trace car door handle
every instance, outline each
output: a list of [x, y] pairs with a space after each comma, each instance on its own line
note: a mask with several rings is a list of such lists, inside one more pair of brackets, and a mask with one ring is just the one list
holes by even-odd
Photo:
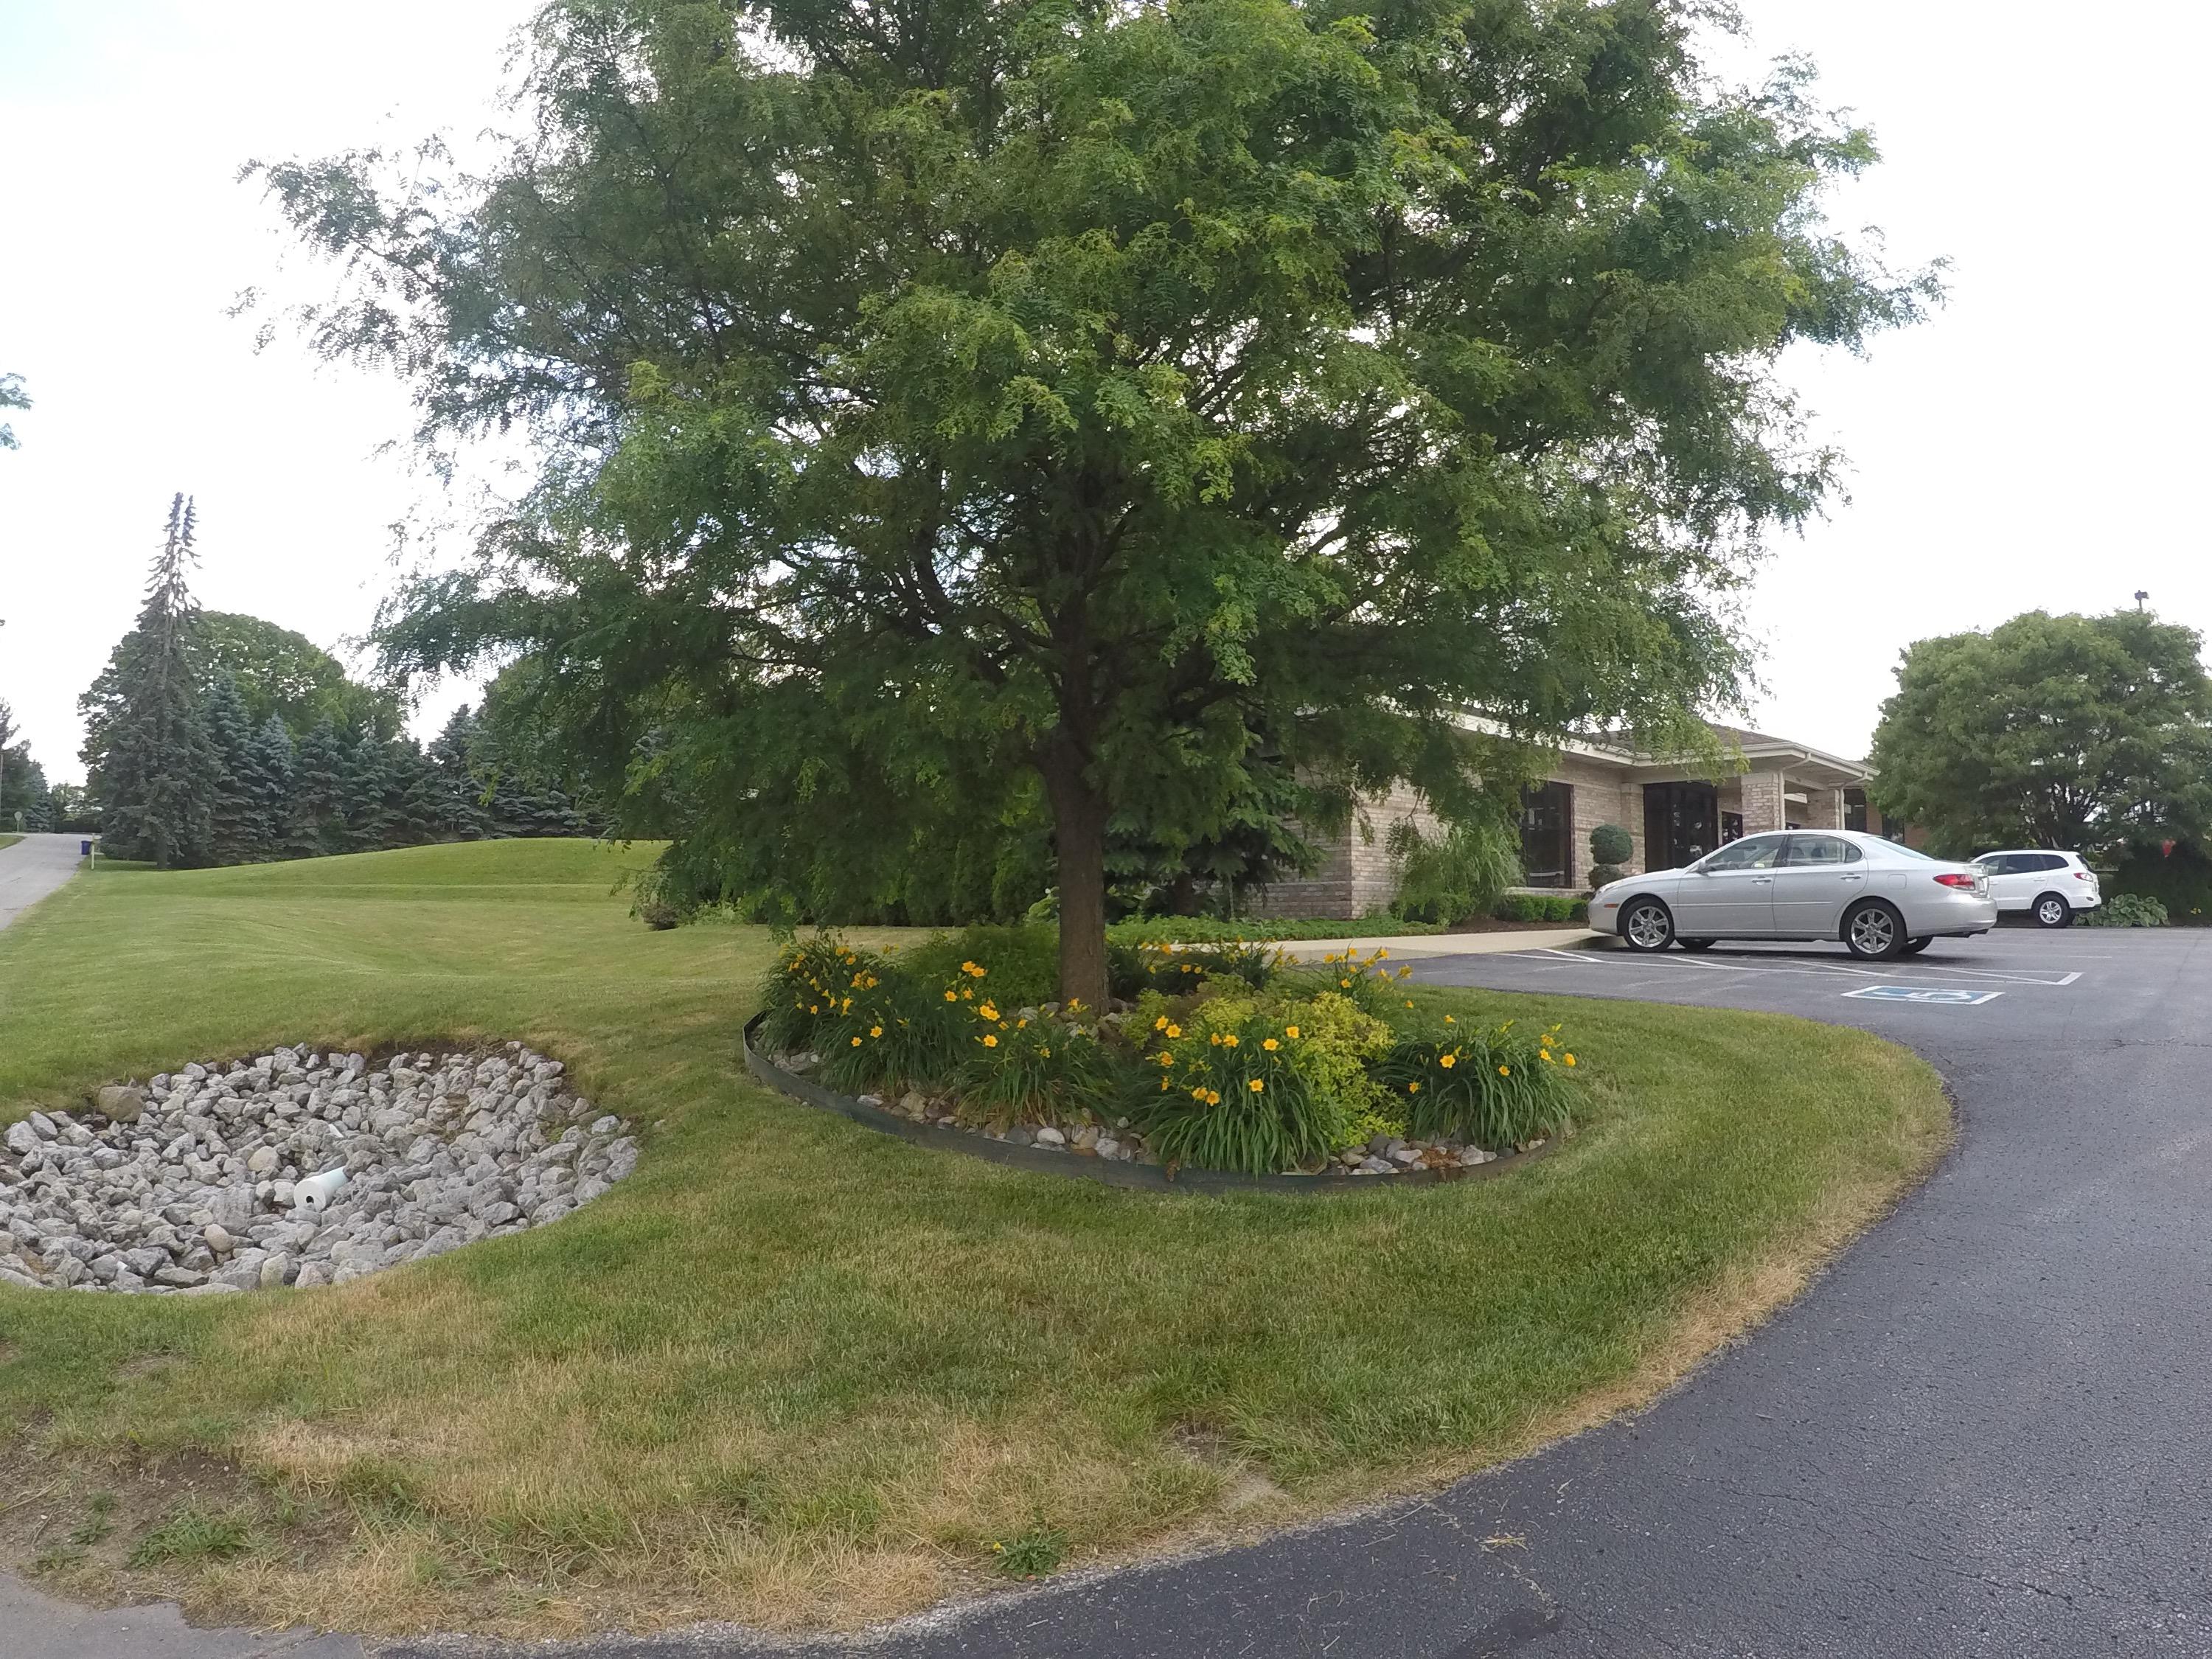
[[1770, 876], [1754, 875], [1752, 878], [1753, 884], [1771, 884], [1773, 878]]
[[1846, 873], [1841, 878], [1845, 883], [1855, 883], [1863, 880], [1863, 875], [1856, 873]]

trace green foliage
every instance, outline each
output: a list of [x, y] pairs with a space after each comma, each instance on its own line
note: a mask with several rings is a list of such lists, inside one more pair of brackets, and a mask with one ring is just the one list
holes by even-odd
[[1284, 971], [1281, 977], [1282, 994], [1286, 996], [1339, 995], [1349, 1000], [1370, 1016], [1388, 1022], [1399, 1018], [1401, 1010], [1413, 1006], [1406, 995], [1403, 981], [1411, 977], [1411, 966], [1390, 966], [1388, 947], [1379, 947], [1364, 956], [1352, 949], [1325, 956], [1320, 963]]
[[[1028, 923], [1018, 927], [977, 926], [936, 937], [914, 948], [905, 958], [905, 967], [925, 981], [940, 988], [972, 979], [975, 988], [987, 992], [1001, 1006], [1016, 1008], [1038, 1006], [1054, 1000], [1057, 982], [1057, 928]], [[963, 975], [963, 965], [972, 963], [985, 969], [981, 977]]]
[[826, 1021], [837, 1018], [842, 999], [856, 988], [853, 981], [872, 974], [880, 975], [887, 963], [884, 958], [854, 950], [834, 934], [821, 933], [786, 945], [763, 976], [757, 1001], [763, 1016], [763, 1039], [769, 1049], [793, 1053], [819, 1048]]
[[1492, 913], [1498, 920], [1519, 922], [1548, 922], [1563, 924], [1584, 919], [1588, 913], [1588, 901], [1572, 895], [1560, 894], [1508, 894], [1498, 901]]
[[2212, 860], [2196, 845], [2178, 842], [2169, 852], [2159, 846], [2133, 848], [2121, 861], [2116, 872], [2107, 877], [2103, 884], [2113, 893], [2136, 894], [2160, 900], [2171, 917], [2191, 926], [2212, 915]]
[[1263, 1010], [1250, 999], [1223, 998], [1204, 1000], [1179, 1019], [1170, 1018], [1152, 1034], [1155, 1092], [1143, 1096], [1140, 1120], [1150, 1148], [1167, 1164], [1260, 1174], [1316, 1168], [1343, 1139], [1347, 1113], [1300, 1057], [1303, 1028], [1282, 1009]]
[[88, 717], [88, 738], [83, 757], [91, 771], [89, 786], [101, 805], [106, 845], [114, 855], [169, 868], [199, 862], [209, 842], [216, 763], [186, 647], [196, 609], [187, 586], [187, 571], [196, 562], [194, 505], [179, 491], [173, 500], [165, 535], [136, 626], [118, 651], [112, 704], [95, 737], [91, 727], [90, 693], [79, 702]]
[[1363, 937], [1416, 937], [1444, 932], [1443, 924], [1409, 921], [1385, 914], [1351, 919], [1293, 920], [1269, 917], [1231, 921], [1204, 917], [1161, 917], [1129, 920], [1113, 923], [1107, 931], [1109, 945], [1127, 945], [1249, 940], [1285, 941], [1321, 940]]
[[1066, 1555], [1069, 1540], [1062, 1530], [1039, 1525], [1029, 1528], [1003, 1543], [994, 1542], [991, 1547], [998, 1570], [1008, 1577], [1024, 1578], [1041, 1577], [1054, 1571]]
[[1109, 945], [1109, 981], [1114, 994], [1128, 1000], [1150, 992], [1179, 995], [1196, 993], [1210, 981], [1235, 980], [1251, 990], [1264, 988], [1285, 969], [1289, 960], [1268, 942], [1233, 936], [1183, 944], [1171, 939], [1146, 939], [1132, 944], [1116, 940]]
[[1091, 1030], [1026, 1016], [987, 1003], [971, 1008], [975, 1021], [965, 1036], [959, 1072], [961, 1116], [964, 1121], [1002, 1123], [1022, 1120], [1041, 1121], [1085, 1110], [1103, 1110], [1121, 1092], [1111, 1058]]
[[209, 1510], [190, 1499], [173, 1511], [164, 1522], [145, 1533], [134, 1545], [128, 1557], [131, 1566], [140, 1567], [229, 1559], [246, 1553], [252, 1547], [252, 1532], [247, 1522], [238, 1516]]
[[1741, 681], [1728, 594], [1765, 531], [1812, 512], [1830, 487], [1835, 458], [1804, 443], [1773, 367], [1795, 339], [1846, 344], [1917, 314], [1933, 282], [1897, 281], [1820, 228], [1820, 191], [1873, 161], [1869, 139], [1809, 100], [1799, 67], [1742, 92], [1698, 62], [1694, 5], [1392, 6], [1360, 16], [1288, 0], [1005, 9], [967, 0], [892, 9], [553, 0], [532, 27], [520, 143], [474, 178], [441, 173], [437, 152], [279, 164], [261, 174], [294, 231], [343, 270], [338, 296], [303, 319], [319, 350], [387, 364], [416, 380], [426, 444], [518, 424], [538, 438], [539, 488], [483, 536], [474, 564], [404, 585], [378, 628], [395, 670], [527, 663], [542, 722], [635, 835], [669, 835], [671, 896], [788, 918], [882, 914], [1034, 876], [1027, 827], [1048, 812], [1062, 911], [1062, 991], [1093, 1004], [1106, 992], [1105, 893], [1118, 844], [1186, 859], [1287, 828], [1268, 785], [1294, 779], [1320, 811], [1404, 780], [1451, 821], [1474, 820], [1522, 745], [1468, 733], [1462, 712], [1488, 708], [1532, 749], [1579, 723], [1680, 723]]
[[27, 741], [17, 742], [18, 732], [11, 708], [5, 700], [0, 700], [0, 832], [17, 830], [37, 832], [56, 828], [56, 807], [42, 765], [33, 757]]
[[1396, 1099], [1415, 1133], [1431, 1137], [1450, 1136], [1498, 1151], [1557, 1133], [1568, 1121], [1571, 1075], [1579, 1062], [1559, 1036], [1559, 1027], [1531, 1032], [1510, 1021], [1484, 1032], [1463, 1027], [1448, 1016], [1443, 1021], [1401, 1037], [1377, 1070], [1378, 1079]]
[[1588, 840], [1593, 861], [1596, 866], [1614, 866], [1624, 865], [1633, 856], [1633, 842], [1630, 831], [1619, 825], [1606, 822], [1594, 827]]
[[1874, 738], [1872, 799], [1882, 812], [1926, 827], [1933, 848], [1964, 855], [1985, 846], [2047, 846], [2094, 851], [2166, 837], [2200, 838], [2212, 824], [2212, 684], [2199, 659], [2200, 635], [2133, 610], [2093, 617], [2027, 612], [1989, 632], [1926, 639], [1909, 647]]
[[975, 981], [956, 988], [884, 958], [850, 951], [840, 976], [828, 979], [819, 1007], [823, 1011], [813, 1034], [825, 1080], [847, 1090], [885, 1091], [911, 1086], [933, 1087], [952, 1078], [967, 1055], [967, 1042], [987, 1008], [994, 1021], [998, 1012]]
[[2101, 906], [2093, 910], [2075, 913], [2075, 921], [2083, 926], [2117, 927], [2160, 927], [2169, 924], [2169, 915], [2166, 906], [2158, 898], [2130, 892], [2121, 892], [2108, 896]]
[[1627, 872], [1621, 866], [1610, 864], [1596, 864], [1589, 870], [1589, 884], [1594, 891], [1624, 878]]
[[[23, 389], [22, 378], [19, 374], [0, 374], [0, 410], [27, 410], [33, 405]], [[0, 450], [13, 450], [20, 446], [11, 426], [5, 422], [0, 422]]]
[[1395, 913], [1410, 921], [1449, 924], [1486, 913], [1507, 888], [1522, 879], [1517, 842], [1501, 823], [1485, 822], [1452, 826], [1437, 839], [1411, 836], [1403, 852]]

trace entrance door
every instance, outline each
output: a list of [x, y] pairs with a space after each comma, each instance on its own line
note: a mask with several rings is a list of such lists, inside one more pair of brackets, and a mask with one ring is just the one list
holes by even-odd
[[1783, 866], [1775, 871], [1772, 888], [1775, 930], [1781, 934], [1832, 939], [1839, 937], [1844, 908], [1865, 890], [1867, 866], [1860, 848], [1844, 837], [1814, 833], [1791, 834]]
[[1688, 866], [1721, 845], [1718, 791], [1712, 785], [1686, 782], [1650, 783], [1644, 787], [1645, 867], [1653, 872]]
[[1778, 833], [1740, 839], [1705, 859], [1680, 880], [1674, 908], [1678, 938], [1764, 937], [1775, 931], [1773, 892], [1787, 837]]

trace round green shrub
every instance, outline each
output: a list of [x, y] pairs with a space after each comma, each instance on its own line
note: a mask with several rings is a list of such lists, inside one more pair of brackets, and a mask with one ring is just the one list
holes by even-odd
[[1594, 861], [1600, 866], [1618, 866], [1625, 864], [1633, 854], [1633, 842], [1629, 832], [1620, 826], [1608, 823], [1600, 824], [1592, 830], [1589, 838], [1589, 846]]

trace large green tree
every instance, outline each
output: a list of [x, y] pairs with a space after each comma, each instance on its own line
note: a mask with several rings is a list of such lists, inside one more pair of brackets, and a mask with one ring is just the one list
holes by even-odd
[[173, 501], [161, 550], [155, 559], [145, 599], [121, 666], [117, 711], [103, 732], [97, 755], [88, 744], [88, 786], [101, 808], [104, 842], [119, 857], [148, 860], [167, 869], [203, 859], [210, 842], [211, 804], [219, 763], [208, 734], [186, 645], [196, 607], [189, 592], [188, 572], [196, 561], [194, 506], [180, 491]]
[[[988, 845], [1040, 783], [1054, 824], [1066, 994], [1100, 997], [1110, 828], [1168, 851], [1222, 840], [1254, 804], [1255, 757], [1289, 767], [1312, 818], [1401, 779], [1453, 819], [1493, 811], [1535, 744], [1583, 722], [1670, 729], [1736, 692], [1744, 663], [1726, 601], [1767, 529], [1814, 507], [1833, 459], [1804, 442], [1773, 360], [1794, 339], [1844, 343], [1914, 313], [1930, 284], [1893, 280], [1818, 225], [1820, 188], [1872, 158], [1869, 138], [1808, 101], [1798, 67], [1751, 91], [1717, 84], [1695, 46], [1722, 9], [1692, 0], [554, 0], [531, 29], [526, 137], [477, 178], [364, 154], [265, 170], [283, 213], [353, 279], [307, 323], [322, 349], [390, 362], [415, 380], [427, 443], [523, 422], [546, 458], [538, 488], [463, 570], [406, 586], [381, 629], [391, 662], [421, 670], [521, 658], [546, 719], [633, 829], [673, 831], [670, 867], [692, 892], [831, 910]], [[1510, 740], [1480, 744], [1462, 716], [1483, 708]]]
[[2093, 617], [2027, 612], [1991, 630], [1922, 640], [1903, 653], [1897, 692], [1884, 703], [1874, 744], [1874, 799], [1881, 811], [1924, 826], [1936, 848], [1963, 855], [1994, 846], [2024, 845], [2100, 851], [2162, 838], [2201, 838], [2212, 821], [2212, 688], [2200, 659], [2200, 635], [2136, 611]]
[[[390, 738], [402, 728], [402, 709], [392, 694], [352, 680], [338, 660], [304, 635], [248, 614], [195, 611], [186, 634], [186, 653], [194, 684], [204, 697], [211, 697], [226, 680], [232, 685], [249, 728], [257, 729], [272, 716], [282, 720], [296, 743], [325, 717], [344, 731], [367, 727], [380, 739]], [[86, 730], [85, 751], [88, 764], [105, 750], [106, 732], [122, 709], [127, 663], [138, 647], [135, 635], [125, 635], [79, 703]]]

